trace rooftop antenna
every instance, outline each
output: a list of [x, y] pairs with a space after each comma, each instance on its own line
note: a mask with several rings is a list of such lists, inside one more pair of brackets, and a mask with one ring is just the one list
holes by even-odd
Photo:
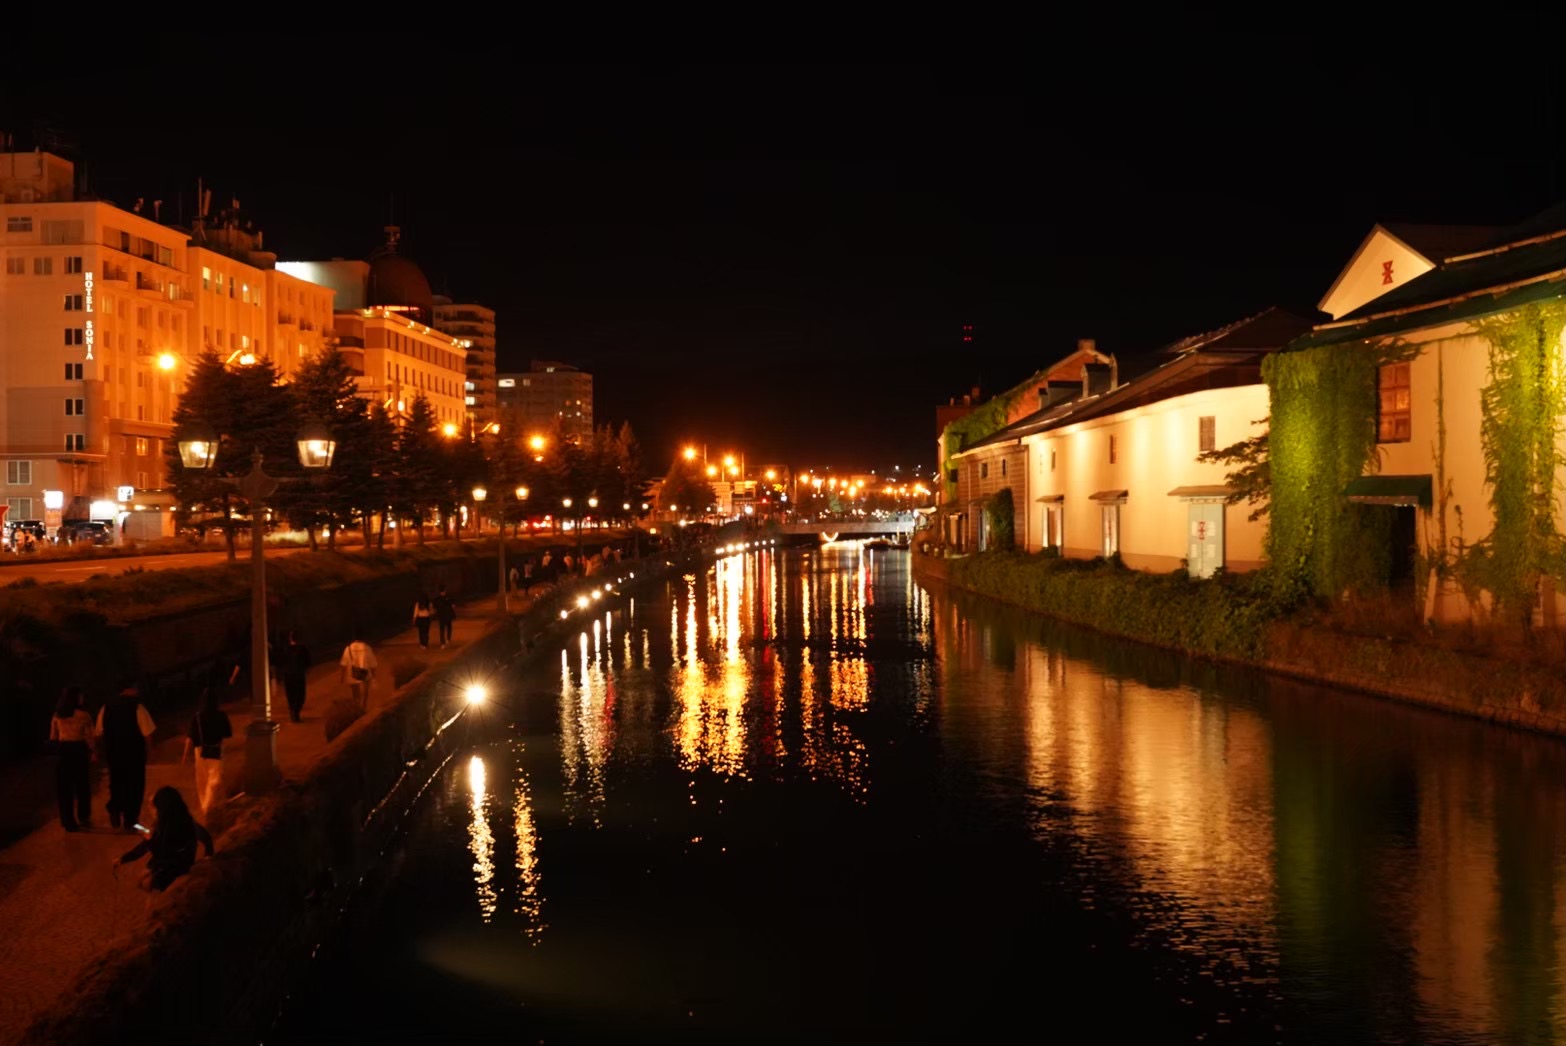
[[133, 213], [140, 213], [144, 204], [144, 198], [138, 197], [133, 208]]
[[160, 209], [163, 201], [160, 199], [153, 200], [154, 214], [154, 221], [160, 221]]

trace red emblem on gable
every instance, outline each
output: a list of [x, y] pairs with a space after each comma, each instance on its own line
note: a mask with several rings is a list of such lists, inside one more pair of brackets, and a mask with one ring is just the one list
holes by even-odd
[[1382, 263], [1382, 285], [1389, 285], [1394, 282], [1393, 269], [1393, 260], [1387, 260]]

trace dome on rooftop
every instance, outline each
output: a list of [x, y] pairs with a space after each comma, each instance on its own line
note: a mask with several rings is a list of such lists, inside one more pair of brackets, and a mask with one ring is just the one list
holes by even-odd
[[396, 243], [399, 230], [388, 226], [388, 242], [371, 257], [366, 290], [366, 305], [372, 307], [398, 307], [416, 309], [423, 322], [428, 322], [433, 310], [433, 296], [429, 282], [419, 266], [408, 258], [397, 253]]

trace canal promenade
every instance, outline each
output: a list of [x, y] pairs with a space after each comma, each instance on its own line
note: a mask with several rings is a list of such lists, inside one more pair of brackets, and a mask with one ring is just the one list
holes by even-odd
[[[0, 975], [7, 987], [0, 994], [0, 1043], [26, 1042], [26, 1031], [39, 1016], [57, 1007], [79, 979], [111, 953], [154, 932], [162, 910], [182, 893], [183, 881], [161, 895], [147, 895], [138, 888], [143, 862], [113, 870], [111, 863], [138, 840], [134, 834], [109, 829], [105, 811], [106, 775], [96, 774], [90, 829], [67, 834], [55, 820], [25, 835], [0, 851]], [[494, 595], [459, 604], [452, 641], [444, 650], [433, 641], [429, 649], [420, 649], [414, 628], [372, 642], [380, 665], [362, 722], [391, 704], [399, 689], [456, 660], [468, 646], [497, 627]], [[327, 742], [324, 719], [334, 700], [347, 696], [336, 649], [314, 651], [323, 660], [309, 671], [307, 699], [301, 723], [288, 722], [280, 688], [274, 697], [273, 716], [283, 720], [277, 739], [277, 761], [286, 785], [303, 781], [348, 735]], [[208, 818], [221, 861], [227, 832], [260, 805], [256, 798], [239, 793], [251, 704], [244, 700], [226, 706], [235, 736], [227, 743], [224, 761], [225, 794], [233, 797]], [[149, 758], [143, 824], [152, 818], [151, 795], [165, 784], [179, 788], [193, 812], [197, 810], [193, 765], [180, 763], [185, 723], [161, 723]], [[511, 596], [511, 614], [523, 614], [551, 596], [551, 586], [536, 585], [529, 597]]]

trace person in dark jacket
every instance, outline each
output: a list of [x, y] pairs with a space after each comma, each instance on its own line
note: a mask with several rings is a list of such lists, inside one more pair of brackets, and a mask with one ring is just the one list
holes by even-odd
[[176, 879], [190, 870], [196, 860], [198, 843], [203, 846], [208, 857], [214, 854], [213, 840], [207, 829], [195, 821], [178, 789], [164, 785], [154, 794], [153, 801], [156, 817], [154, 827], [147, 837], [113, 862], [113, 869], [150, 854], [147, 870], [140, 883], [143, 889], [162, 892]]
[[102, 754], [109, 770], [109, 797], [106, 806], [111, 827], [132, 830], [140, 816], [145, 790], [145, 776], [148, 753], [147, 739], [155, 730], [154, 722], [142, 703], [134, 680], [122, 679], [119, 694], [109, 700], [99, 712], [96, 729], [103, 747]]
[[279, 669], [292, 721], [300, 723], [306, 696], [307, 674], [312, 663], [310, 653], [300, 640], [297, 630], [290, 630], [286, 642], [281, 649]]
[[443, 583], [439, 588], [434, 601], [434, 609], [439, 628], [439, 642], [442, 649], [451, 641], [455, 612], [454, 603], [447, 591], [446, 587]]

